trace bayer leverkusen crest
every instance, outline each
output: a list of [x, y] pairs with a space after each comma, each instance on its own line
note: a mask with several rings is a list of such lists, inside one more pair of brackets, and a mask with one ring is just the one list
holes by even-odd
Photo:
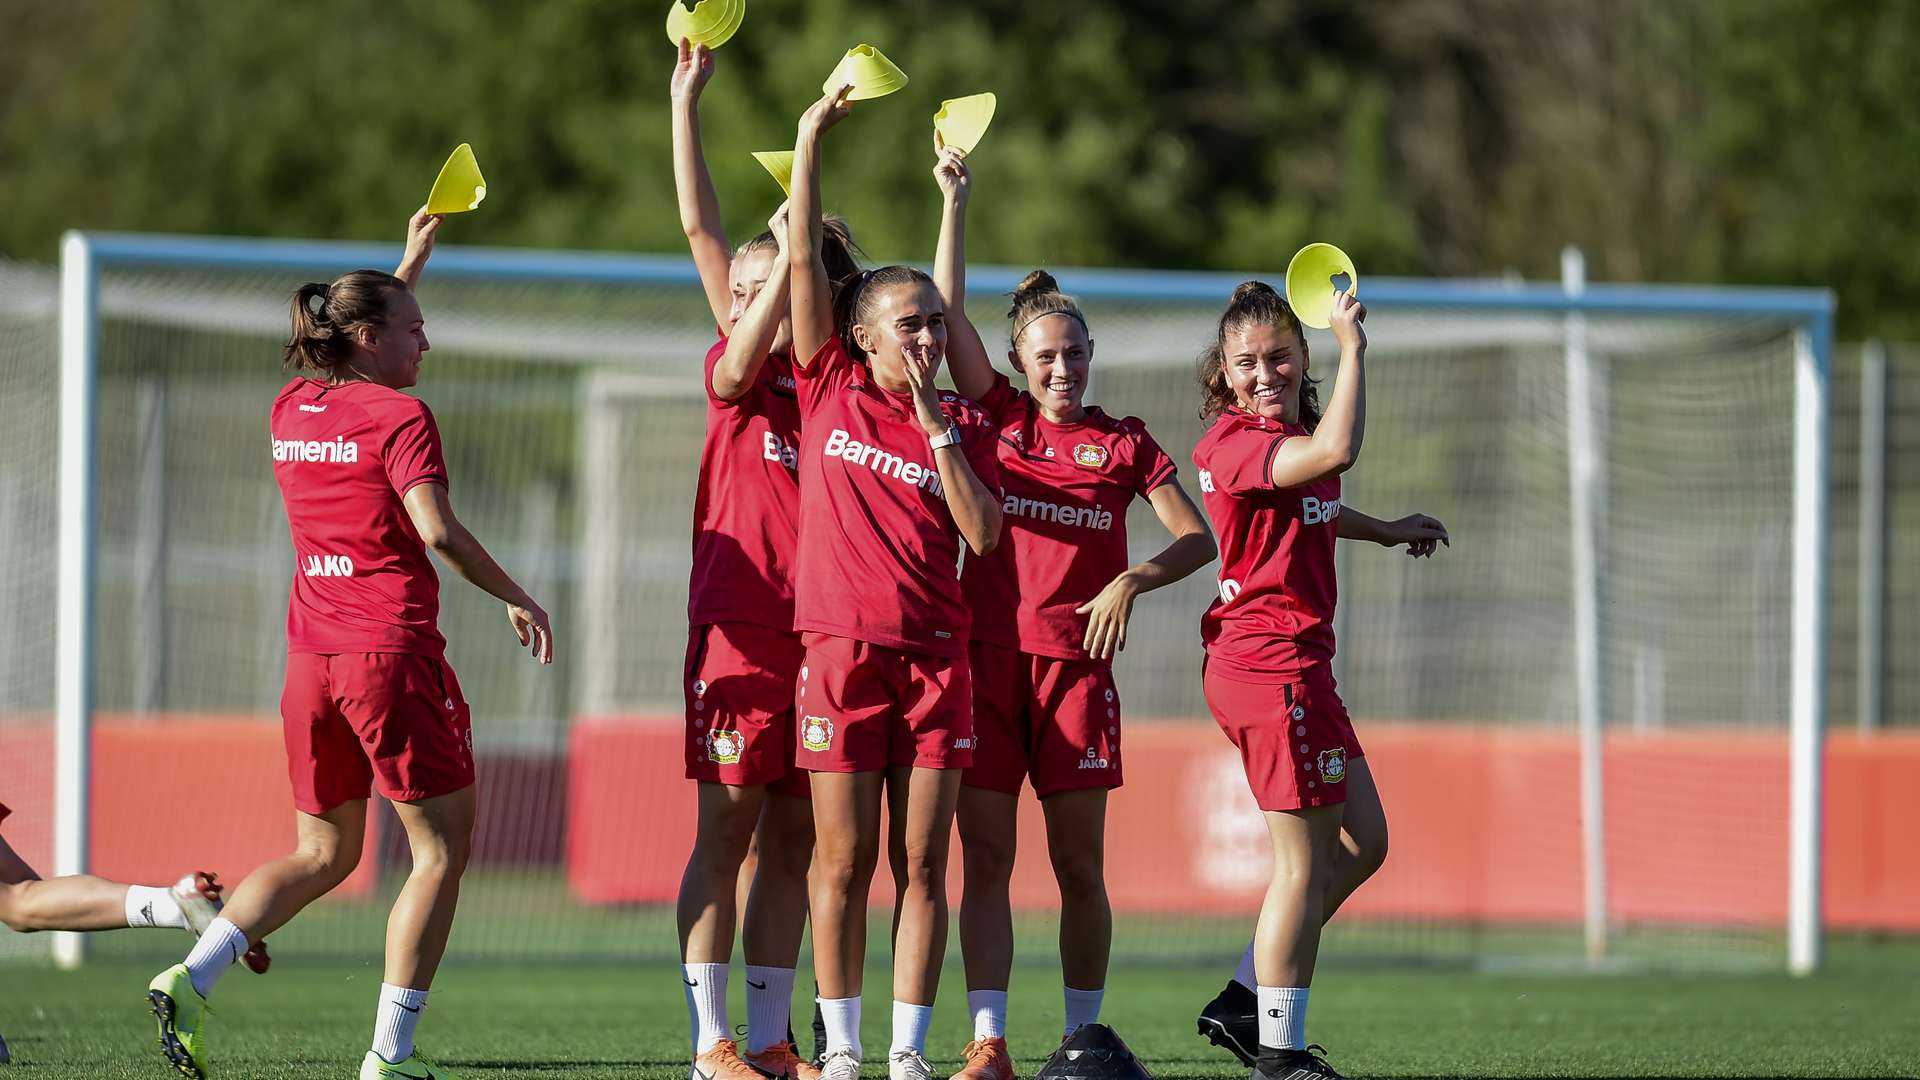
[[1075, 446], [1074, 451], [1074, 459], [1076, 464], [1085, 468], [1095, 469], [1104, 468], [1109, 458], [1109, 453], [1106, 448], [1095, 444], [1082, 443]]
[[1343, 782], [1346, 768], [1343, 748], [1335, 748], [1322, 751], [1318, 759], [1318, 768], [1322, 781], [1329, 783]]
[[833, 735], [833, 722], [824, 716], [808, 715], [803, 718], [801, 735], [803, 747], [809, 751], [824, 752], [830, 748]]
[[744, 739], [738, 732], [718, 729], [709, 731], [709, 757], [712, 762], [718, 764], [734, 764], [740, 761], [743, 749]]

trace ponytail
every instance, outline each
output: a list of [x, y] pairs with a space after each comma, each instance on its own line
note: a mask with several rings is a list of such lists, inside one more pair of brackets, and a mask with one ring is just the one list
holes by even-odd
[[344, 275], [330, 284], [310, 282], [301, 286], [291, 295], [291, 334], [283, 349], [283, 364], [288, 369], [332, 376], [351, 359], [355, 347], [354, 333], [363, 326], [384, 326], [388, 303], [394, 293], [408, 290], [403, 280], [380, 270], [361, 270]]
[[[1226, 335], [1250, 324], [1267, 325], [1290, 330], [1300, 342], [1303, 362], [1306, 356], [1307, 341], [1302, 324], [1286, 300], [1267, 283], [1252, 279], [1237, 286], [1218, 322], [1214, 340], [1201, 355], [1198, 365], [1198, 380], [1204, 393], [1199, 416], [1209, 422], [1238, 402], [1227, 378], [1224, 348]], [[1303, 376], [1299, 390], [1301, 423], [1310, 432], [1316, 428], [1322, 416], [1317, 393], [1318, 380]]]

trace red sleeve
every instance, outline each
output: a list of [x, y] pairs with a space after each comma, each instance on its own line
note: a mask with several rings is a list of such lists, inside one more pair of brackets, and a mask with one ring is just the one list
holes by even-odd
[[417, 411], [411, 411], [388, 435], [382, 461], [393, 490], [402, 497], [413, 487], [424, 482], [438, 482], [444, 486], [449, 483], [437, 425], [429, 408], [423, 403], [418, 403]]
[[962, 448], [971, 467], [986, 488], [997, 498], [1001, 497], [1002, 489], [995, 426], [981, 409], [968, 406], [964, 399], [956, 399], [957, 408], [948, 408], [948, 413], [961, 428]]
[[1173, 479], [1177, 471], [1175, 463], [1165, 452], [1140, 421], [1129, 417], [1129, 425], [1135, 436], [1134, 457], [1135, 491], [1144, 498], [1159, 486]]
[[797, 390], [803, 416], [813, 411], [824, 394], [831, 390], [843, 388], [851, 381], [855, 361], [847, 354], [840, 338], [836, 334], [822, 344], [803, 368], [796, 362], [794, 373]]
[[711, 346], [705, 357], [703, 387], [707, 400], [716, 407], [723, 408], [733, 407], [737, 402], [722, 398], [715, 394], [713, 387], [713, 374], [718, 362], [724, 356], [728, 339], [722, 332], [713, 346]]
[[1010, 378], [1005, 374], [996, 370], [992, 375], [992, 380], [986, 393], [979, 398], [977, 403], [998, 426], [1006, 427], [1012, 422], [1011, 415], [1023, 407], [1023, 393], [1013, 388]]
[[1244, 494], [1256, 491], [1272, 490], [1272, 461], [1281, 444], [1291, 435], [1248, 427], [1240, 430], [1216, 442], [1210, 456], [1209, 469], [1216, 487], [1231, 494]]

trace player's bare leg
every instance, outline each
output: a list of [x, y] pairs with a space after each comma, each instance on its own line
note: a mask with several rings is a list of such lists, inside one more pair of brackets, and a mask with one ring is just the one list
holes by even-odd
[[1343, 807], [1338, 804], [1264, 814], [1273, 850], [1274, 866], [1255, 932], [1254, 952], [1260, 1020], [1259, 1049], [1254, 1076], [1283, 1076], [1297, 1071], [1326, 1075], [1326, 1065], [1308, 1052], [1304, 1038], [1306, 1003], [1317, 959], [1327, 887], [1339, 841]]
[[766, 799], [765, 786], [740, 786], [709, 782], [698, 783], [696, 835], [692, 852], [682, 877], [676, 912], [684, 963], [725, 964], [731, 960], [743, 869]]
[[813, 923], [815, 966], [821, 999], [853, 998], [862, 992], [866, 931], [867, 897], [878, 855], [883, 772], [870, 771], [857, 773], [813, 773], [811, 777], [815, 835], [814, 869], [810, 881], [810, 913]]
[[806, 799], [769, 790], [763, 806], [753, 846], [758, 853], [755, 876], [743, 907], [742, 934], [748, 981], [748, 1039], [744, 1061], [767, 1075], [795, 1080], [816, 1080], [817, 1070], [801, 1060], [793, 1044], [790, 1013], [795, 971], [807, 917], [807, 902], [814, 841], [811, 803]]
[[962, 1067], [952, 1080], [1011, 1080], [1012, 1068], [1006, 1041], [1007, 996], [1014, 945], [1009, 883], [1017, 852], [1018, 796], [962, 784], [956, 814], [960, 834], [964, 872], [959, 922], [969, 1012], [973, 1021], [973, 1037], [962, 1050]]
[[343, 882], [358, 865], [363, 848], [367, 810], [367, 800], [351, 800], [319, 816], [296, 811], [296, 846], [294, 852], [263, 864], [241, 881], [228, 898], [223, 917], [245, 933], [249, 941], [258, 941], [287, 923], [305, 907]]
[[1050, 858], [1061, 897], [1059, 945], [1067, 1005], [1066, 1034], [1082, 1024], [1097, 1022], [1107, 975], [1112, 939], [1112, 913], [1104, 878], [1104, 842], [1108, 789], [1097, 788], [1056, 793], [1041, 801], [1047, 827]]
[[461, 880], [470, 857], [477, 802], [475, 784], [451, 794], [413, 802], [397, 802], [392, 804], [407, 834], [413, 865], [390, 914], [386, 944], [385, 981], [394, 986], [428, 989], [444, 954], [456, 910]]
[[1346, 797], [1339, 843], [1334, 852], [1334, 863], [1322, 907], [1322, 922], [1329, 920], [1346, 900], [1384, 864], [1388, 848], [1388, 831], [1385, 812], [1365, 757], [1349, 760], [1346, 765]]
[[933, 1005], [946, 946], [949, 918], [946, 877], [952, 827], [960, 785], [960, 769], [891, 769], [906, 774], [907, 810], [905, 817], [905, 889], [895, 950], [894, 979], [895, 999], [914, 1004]]

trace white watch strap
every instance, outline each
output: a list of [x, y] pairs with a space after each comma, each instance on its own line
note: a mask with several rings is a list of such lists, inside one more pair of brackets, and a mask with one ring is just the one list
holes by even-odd
[[930, 438], [930, 446], [934, 451], [949, 446], [957, 446], [962, 442], [958, 425], [950, 421], [946, 430], [940, 434]]

